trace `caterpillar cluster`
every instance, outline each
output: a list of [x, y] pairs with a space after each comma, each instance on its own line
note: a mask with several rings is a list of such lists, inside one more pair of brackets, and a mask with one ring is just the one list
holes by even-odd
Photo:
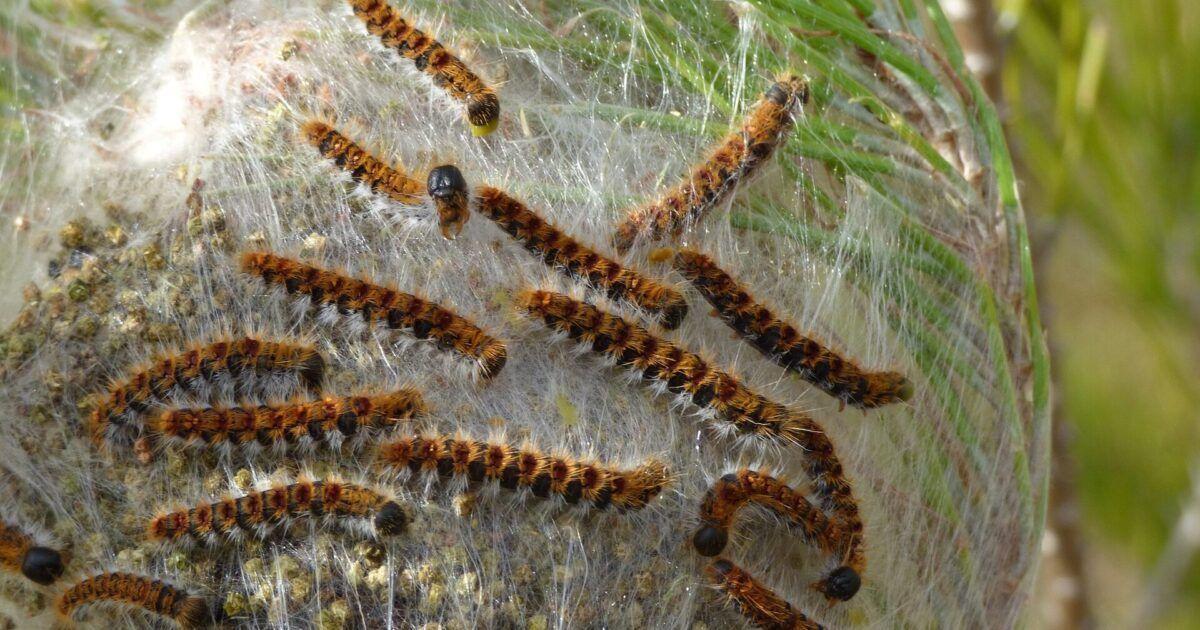
[[192, 448], [223, 449], [238, 447], [251, 450], [270, 449], [280, 452], [297, 446], [303, 451], [309, 451], [323, 443], [336, 450], [349, 441], [354, 448], [370, 437], [401, 422], [426, 414], [427, 407], [421, 393], [414, 389], [402, 389], [388, 394], [376, 396], [354, 396], [278, 405], [260, 405], [252, 407], [208, 408], [189, 408], [168, 410], [147, 422], [147, 430], [155, 439]]
[[726, 559], [717, 559], [707, 567], [706, 572], [714, 585], [734, 603], [744, 617], [753, 625], [764, 630], [822, 630], [823, 626], [811, 620], [744, 570]]
[[146, 530], [149, 539], [156, 542], [213, 544], [223, 540], [237, 541], [245, 537], [264, 539], [277, 532], [285, 531], [300, 519], [320, 520], [323, 524], [357, 527], [372, 535], [392, 536], [405, 532], [409, 517], [397, 502], [372, 489], [360, 485], [333, 480], [303, 480], [289, 485], [278, 485], [266, 490], [250, 493], [238, 498], [226, 498], [216, 502], [198, 504], [191, 508], [158, 515], [151, 519]]
[[618, 225], [613, 242], [619, 252], [626, 253], [642, 234], [653, 241], [677, 237], [688, 224], [698, 221], [707, 211], [721, 202], [739, 182], [749, 178], [759, 166], [769, 158], [791, 127], [795, 106], [808, 102], [808, 87], [804, 79], [789, 74], [776, 81], [751, 111], [740, 129], [724, 138], [710, 155], [693, 170], [688, 178], [653, 202], [629, 211], [625, 219]]
[[185, 629], [201, 627], [216, 621], [217, 610], [210, 608], [206, 599], [189, 593], [183, 589], [151, 577], [122, 572], [114, 572], [97, 575], [83, 580], [72, 586], [60, 595], [57, 604], [58, 613], [68, 620], [81, 608], [99, 604], [117, 604], [141, 608], [149, 612], [173, 621]]
[[789, 526], [800, 532], [804, 540], [845, 562], [813, 586], [831, 599], [844, 601], [853, 597], [859, 589], [866, 560], [861, 549], [861, 538], [849, 532], [841, 521], [829, 518], [802, 495], [778, 479], [754, 470], [744, 470], [722, 476], [707, 492], [700, 510], [701, 526], [693, 537], [693, 545], [701, 555], [710, 557], [720, 554], [728, 543], [730, 530], [737, 513], [750, 502], [766, 507], [785, 519]]
[[465, 104], [473, 136], [486, 136], [495, 130], [499, 124], [500, 104], [494, 89], [487, 85], [469, 68], [438, 41], [414, 27], [384, 0], [347, 0], [356, 16], [364, 22], [369, 33], [378, 37], [384, 46], [393, 50], [402, 57], [412, 60], [417, 69], [429, 75], [437, 86], [443, 89], [454, 99]]
[[549, 265], [585, 282], [615, 300], [625, 300], [656, 316], [663, 327], [673, 329], [680, 325], [687, 313], [687, 303], [679, 291], [634, 271], [582, 244], [536, 214], [523, 204], [499, 189], [485, 186], [478, 189], [479, 212], [496, 223], [504, 231], [524, 245], [526, 249]]
[[265, 252], [248, 252], [241, 257], [242, 271], [260, 278], [266, 283], [280, 285], [290, 294], [305, 294], [314, 306], [327, 309], [326, 314], [354, 315], [367, 325], [382, 324], [393, 330], [406, 330], [418, 339], [435, 341], [439, 348], [450, 349], [475, 362], [480, 376], [486, 379], [495, 377], [507, 361], [507, 350], [504, 343], [488, 335], [468, 320], [439, 305], [409, 294]]
[[645, 380], [659, 382], [670, 392], [684, 397], [688, 403], [722, 417], [741, 435], [766, 437], [786, 444], [803, 444], [812, 441], [810, 434], [819, 430], [811, 418], [772, 401], [751, 390], [730, 374], [711, 365], [701, 357], [655, 335], [644, 328], [565, 295], [541, 290], [524, 292], [516, 299], [518, 306], [550, 327], [620, 365], [636, 372]]
[[17, 526], [0, 519], [0, 567], [7, 571], [21, 574], [28, 579], [40, 585], [49, 585], [55, 582], [63, 573], [65, 566], [63, 556], [59, 551], [45, 546], [37, 545], [30, 535]]
[[681, 250], [674, 256], [674, 266], [709, 302], [723, 321], [753, 346], [777, 364], [800, 375], [804, 379], [846, 404], [866, 409], [910, 399], [914, 392], [912, 384], [902, 375], [894, 371], [876, 372], [864, 370], [851, 360], [843, 357], [809, 337], [803, 335], [793, 326], [777, 318], [770, 309], [754, 299], [740, 284], [705, 255], [691, 250]]
[[424, 189], [418, 180], [413, 179], [401, 170], [384, 162], [326, 123], [316, 120], [309, 120], [302, 127], [302, 135], [323, 157], [333, 160], [336, 165], [351, 175], [354, 180], [365, 185], [375, 193], [384, 195], [399, 203], [407, 205], [419, 205], [423, 200]]
[[382, 445], [379, 451], [379, 461], [384, 466], [396, 471], [426, 472], [445, 477], [458, 477], [476, 485], [494, 482], [501, 488], [509, 490], [526, 490], [538, 498], [560, 497], [568, 505], [583, 503], [599, 510], [612, 506], [621, 512], [640, 510], [662, 491], [670, 478], [666, 466], [654, 460], [629, 471], [564, 457], [548, 455], [531, 448], [520, 448], [500, 442], [486, 442], [463, 437], [434, 436], [410, 436]]
[[[304, 387], [313, 392], [320, 392], [325, 369], [325, 359], [313, 348], [308, 346], [246, 337], [241, 339], [218, 341], [153, 360], [144, 368], [111, 385], [106, 396], [94, 407], [90, 418], [91, 432], [97, 440], [118, 440], [126, 434], [141, 428], [131, 425], [137, 416], [149, 409], [152, 404], [166, 400], [174, 395], [198, 391], [211, 384], [224, 382], [245, 393], [266, 390], [271, 377], [286, 373], [295, 373]], [[267, 377], [267, 382], [260, 382], [258, 377]]]

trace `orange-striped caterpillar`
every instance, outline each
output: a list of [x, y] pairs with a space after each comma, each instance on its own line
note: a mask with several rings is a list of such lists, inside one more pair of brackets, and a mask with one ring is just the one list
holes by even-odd
[[66, 590], [58, 599], [57, 608], [62, 617], [71, 618], [79, 608], [95, 604], [112, 603], [139, 607], [149, 612], [174, 621], [183, 628], [195, 628], [205, 626], [217, 621], [215, 617], [217, 610], [211, 609], [204, 598], [190, 594], [185, 590], [154, 578], [122, 572], [101, 574], [85, 579]]
[[414, 27], [384, 0], [348, 0], [356, 16], [362, 20], [370, 33], [379, 37], [384, 46], [413, 61], [417, 69], [429, 75], [436, 85], [446, 90], [450, 96], [466, 105], [468, 118], [473, 136], [486, 136], [496, 129], [499, 121], [500, 103], [495, 91], [487, 85], [459, 59], [444, 48], [441, 43]]
[[148, 539], [156, 542], [213, 544], [223, 539], [236, 541], [246, 537], [264, 539], [277, 532], [283, 532], [302, 518], [319, 519], [328, 525], [340, 524], [361, 530], [372, 536], [392, 536], [405, 532], [409, 517], [397, 502], [370, 488], [334, 480], [302, 480], [292, 484], [281, 485], [235, 498], [225, 498], [216, 502], [199, 504], [191, 508], [158, 515], [151, 520], [147, 528]]
[[241, 266], [244, 272], [257, 276], [267, 283], [280, 285], [290, 294], [303, 294], [329, 319], [341, 315], [357, 314], [356, 319], [369, 325], [381, 323], [394, 330], [406, 330], [418, 339], [434, 341], [441, 349], [451, 349], [476, 362], [479, 375], [486, 379], [497, 375], [507, 361], [507, 350], [504, 343], [488, 335], [468, 320], [441, 306], [412, 295], [265, 252], [249, 252], [242, 255]]
[[188, 349], [180, 353], [156, 358], [146, 367], [111, 385], [107, 396], [101, 400], [91, 414], [91, 427], [94, 438], [115, 440], [130, 429], [139, 429], [130, 424], [137, 415], [145, 411], [154, 403], [163, 401], [175, 394], [200, 391], [208, 384], [224, 382], [236, 386], [244, 392], [255, 392], [267, 389], [272, 377], [285, 373], [295, 373], [308, 390], [319, 393], [325, 369], [325, 359], [312, 347], [282, 342], [265, 341], [248, 337], [237, 340], [224, 340]]
[[630, 470], [623, 470], [570, 458], [547, 455], [531, 448], [518, 448], [509, 444], [435, 435], [407, 437], [381, 445], [378, 459], [384, 466], [397, 471], [427, 472], [446, 477], [458, 477], [477, 485], [496, 481], [499, 487], [510, 490], [526, 489], [538, 498], [560, 497], [565, 503], [573, 505], [583, 502], [600, 511], [611, 505], [621, 512], [639, 510], [660, 493], [669, 480], [668, 470], [660, 462], [652, 461]]
[[487, 186], [478, 188], [479, 211], [512, 237], [523, 243], [526, 249], [549, 265], [585, 282], [615, 300], [626, 300], [657, 316], [663, 327], [673, 329], [679, 326], [687, 312], [687, 304], [680, 291], [646, 277], [580, 243], [537, 215], [522, 203], [498, 189]]
[[318, 150], [323, 157], [333, 160], [336, 165], [350, 174], [354, 180], [367, 186], [375, 193], [384, 195], [399, 203], [407, 205], [418, 205], [422, 203], [424, 190], [419, 181], [411, 178], [402, 170], [378, 159], [344, 135], [324, 122], [311, 120], [303, 125], [302, 132], [308, 142]]
[[20, 573], [30, 580], [41, 585], [50, 585], [61, 576], [64, 570], [64, 562], [62, 554], [56, 550], [36, 544], [32, 537], [16, 525], [0, 520], [0, 567], [9, 572]]
[[678, 251], [674, 259], [674, 267], [690, 281], [712, 306], [724, 322], [761, 352], [779, 365], [797, 373], [803, 378], [846, 404], [862, 408], [870, 408], [910, 399], [914, 392], [911, 382], [897, 372], [874, 372], [863, 370], [854, 362], [841, 356], [809, 337], [803, 335], [793, 326], [777, 318], [770, 309], [758, 302], [734, 279], [720, 268], [708, 257], [695, 251]]
[[620, 253], [628, 251], [639, 236], [644, 234], [653, 241], [676, 237], [690, 224], [699, 221], [705, 213], [725, 198], [739, 182], [746, 180], [775, 150], [791, 126], [795, 107], [808, 101], [808, 87], [804, 79], [788, 74], [776, 81], [752, 110], [740, 129], [724, 138], [713, 152], [693, 170], [687, 179], [653, 202], [629, 211], [615, 233], [614, 244]]
[[165, 442], [196, 448], [228, 449], [236, 446], [253, 450], [269, 448], [282, 453], [292, 446], [308, 451], [323, 443], [336, 450], [349, 441], [350, 448], [356, 448], [373, 435], [394, 426], [399, 422], [423, 415], [428, 410], [420, 392], [414, 389], [402, 389], [385, 395], [344, 397], [279, 405], [260, 405], [252, 407], [208, 408], [190, 408], [169, 410], [147, 422], [147, 431], [153, 436]]
[[461, 231], [469, 219], [469, 192], [467, 183], [460, 170], [452, 165], [442, 165], [431, 170], [427, 179], [428, 194], [434, 201], [439, 217], [439, 225], [444, 238], [454, 239]]
[[789, 526], [799, 531], [805, 540], [826, 552], [839, 557], [844, 563], [812, 586], [831, 599], [844, 601], [853, 597], [859, 589], [865, 564], [861, 536], [849, 534], [840, 520], [831, 520], [798, 492], [779, 480], [757, 471], [744, 469], [738, 472], [724, 475], [707, 492], [700, 510], [701, 526], [693, 538], [694, 547], [703, 556], [716, 556], [724, 550], [729, 538], [729, 531], [738, 512], [748, 503], [756, 503], [773, 511], [785, 519]]
[[753, 626], [767, 630], [820, 630], [824, 627], [811, 620], [740, 567], [725, 559], [717, 559], [705, 570], [713, 584], [727, 596], [738, 608], [741, 613]]
[[739, 433], [749, 436], [761, 436], [791, 444], [806, 444], [813, 441], [812, 435], [823, 435], [811, 418], [771, 401], [751, 390], [730, 374], [714, 367], [698, 355], [691, 353], [637, 325], [565, 295], [544, 291], [525, 291], [517, 297], [517, 304], [528, 313], [543, 320], [546, 325], [620, 365], [636, 372], [645, 380], [659, 382], [667, 391], [684, 397], [688, 403], [722, 417]]

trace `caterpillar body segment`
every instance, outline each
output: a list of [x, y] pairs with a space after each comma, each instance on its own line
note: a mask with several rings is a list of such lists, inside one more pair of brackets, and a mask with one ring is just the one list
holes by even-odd
[[194, 393], [215, 382], [226, 382], [243, 394], [260, 393], [269, 387], [272, 378], [284, 374], [295, 374], [303, 386], [311, 392], [319, 393], [325, 370], [325, 359], [309, 345], [247, 338], [217, 341], [153, 360], [147, 366], [112, 384], [90, 414], [90, 427], [94, 438], [99, 441], [124, 439], [131, 433], [139, 433], [142, 427], [133, 422], [153, 405], [181, 393]]
[[641, 510], [671, 481], [668, 471], [660, 462], [652, 461], [633, 469], [620, 469], [596, 463], [545, 454], [533, 448], [517, 447], [504, 443], [435, 435], [406, 437], [383, 445], [379, 452], [379, 463], [393, 470], [461, 478], [474, 485], [493, 483], [506, 490], [525, 491], [539, 498], [559, 497], [569, 505], [582, 504], [601, 510], [612, 507], [621, 512]]
[[623, 300], [633, 304], [655, 317], [664, 328], [673, 329], [681, 324], [688, 311], [688, 306], [682, 294], [675, 288], [649, 278], [597, 252], [566, 234], [556, 226], [540, 217], [522, 203], [497, 188], [485, 186], [477, 190], [479, 198], [478, 211], [497, 224], [500, 228], [522, 244], [532, 254], [558, 270], [585, 283], [614, 300]]
[[725, 559], [717, 559], [706, 568], [709, 579], [738, 609], [752, 626], [765, 630], [822, 630], [823, 626], [810, 619], [743, 569]]
[[842, 356], [813, 339], [800, 333], [796, 327], [778, 318], [768, 307], [757, 301], [731, 276], [720, 268], [707, 256], [691, 250], [681, 250], [674, 256], [674, 266], [704, 297], [714, 308], [719, 317], [738, 334], [775, 363], [795, 373], [845, 404], [867, 409], [910, 399], [914, 393], [913, 385], [903, 375], [892, 371], [874, 372], [863, 369], [853, 361]]
[[175, 409], [164, 412], [147, 423], [148, 432], [158, 440], [197, 449], [226, 449], [234, 447], [253, 449], [271, 449], [284, 453], [290, 446], [309, 451], [322, 443], [336, 449], [347, 443], [353, 448], [402, 422], [424, 415], [428, 409], [420, 392], [414, 389], [402, 389], [391, 393], [377, 396], [351, 396], [278, 405], [261, 405], [244, 407]]
[[425, 187], [417, 180], [412, 178], [401, 168], [387, 164], [326, 123], [311, 119], [302, 126], [302, 133], [307, 141], [324, 157], [333, 161], [335, 165], [348, 173], [355, 181], [365, 185], [373, 192], [387, 197], [398, 203], [406, 205], [421, 205], [424, 201]]
[[198, 504], [191, 508], [161, 514], [151, 519], [146, 529], [149, 540], [167, 543], [215, 544], [222, 541], [235, 541], [247, 537], [263, 539], [293, 526], [302, 519], [310, 519], [322, 524], [333, 524], [364, 530], [368, 535], [391, 536], [403, 533], [407, 527], [408, 515], [397, 502], [375, 490], [361, 485], [333, 480], [304, 480], [292, 484], [278, 485], [266, 490], [250, 493], [238, 498], [225, 498], [215, 502]]
[[587, 348], [638, 374], [645, 380], [663, 384], [668, 391], [684, 397], [694, 406], [714, 413], [729, 423], [733, 430], [742, 435], [763, 437], [786, 444], [802, 444], [812, 439], [808, 433], [818, 429], [810, 418], [767, 399], [748, 388], [735, 377], [717, 368], [698, 355], [687, 351], [670, 341], [661, 338], [644, 328], [565, 295], [546, 291], [526, 291], [518, 296], [517, 303], [525, 312]]
[[205, 598], [194, 595], [183, 589], [151, 577], [122, 572], [114, 572], [93, 576], [74, 585], [61, 594], [57, 602], [57, 611], [65, 618], [72, 618], [77, 611], [83, 608], [99, 604], [111, 604], [136, 607], [173, 621], [181, 627], [187, 629], [204, 627], [218, 621], [217, 610], [211, 608]]
[[378, 37], [384, 46], [412, 61], [418, 70], [430, 76], [434, 83], [453, 98], [466, 106], [467, 116], [473, 135], [479, 137], [492, 133], [499, 125], [500, 103], [495, 90], [483, 82], [470, 68], [435, 39], [417, 29], [384, 0], [348, 0], [353, 12], [366, 26], [369, 33]]
[[614, 233], [614, 245], [621, 254], [628, 251], [640, 236], [652, 241], [677, 238], [686, 227], [699, 221], [713, 207], [722, 202], [739, 183], [748, 179], [770, 157], [792, 126], [794, 111], [798, 103], [807, 103], [808, 87], [805, 80], [790, 74], [775, 82], [751, 111], [740, 129], [724, 138], [703, 162], [696, 166], [685, 180], [654, 201], [629, 211]]
[[416, 296], [266, 252], [248, 252], [241, 257], [241, 268], [245, 273], [258, 277], [269, 285], [277, 285], [293, 296], [308, 296], [313, 307], [344, 316], [351, 316], [354, 321], [369, 325], [385, 326], [389, 329], [406, 331], [416, 338], [433, 342], [441, 349], [453, 351], [473, 362], [480, 377], [488, 379], [498, 374], [507, 361], [507, 349], [504, 343], [486, 333], [470, 321], [439, 305]]

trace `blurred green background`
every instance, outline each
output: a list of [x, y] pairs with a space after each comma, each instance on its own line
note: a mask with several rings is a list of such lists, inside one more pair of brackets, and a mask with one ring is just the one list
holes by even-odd
[[[1191, 486], [1200, 482], [1200, 58], [1200, 3], [1195, 0], [1007, 0], [990, 7], [997, 38], [979, 37], [984, 72], [993, 71], [1023, 187], [1055, 369], [1058, 431], [1066, 448], [1056, 454], [1056, 486], [1038, 613], [1046, 627], [1084, 627], [1092, 620], [1102, 627], [1200, 627], [1200, 500]], [[971, 29], [969, 17], [989, 10], [984, 2], [943, 2], [959, 12], [961, 29]]]

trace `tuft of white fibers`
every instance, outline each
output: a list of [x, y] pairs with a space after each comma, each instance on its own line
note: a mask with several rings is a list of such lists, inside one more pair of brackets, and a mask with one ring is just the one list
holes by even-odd
[[[710, 481], [745, 467], [771, 471], [817, 503], [802, 448], [739, 437], [721, 420], [521, 314], [513, 301], [522, 290], [543, 288], [585, 299], [704, 357], [767, 398], [814, 417], [830, 439], [862, 513], [866, 569], [858, 596], [834, 605], [809, 586], [835, 565], [759, 509], [737, 520], [725, 554], [809, 617], [831, 627], [1000, 627], [1020, 624], [1037, 566], [1047, 481], [1047, 375], [1021, 213], [999, 127], [951, 42], [939, 40], [937, 4], [913, 17], [894, 0], [879, 0], [875, 11], [828, 9], [825, 2], [421, 0], [393, 5], [499, 90], [500, 129], [485, 138], [472, 137], [461, 105], [369, 33], [342, 0], [162, 2], [136, 11], [115, 0], [86, 3], [96, 14], [87, 20], [76, 6], [18, 0], [1, 8], [0, 111], [0, 313], [0, 488], [9, 506], [72, 550], [63, 585], [115, 565], [208, 595], [234, 627], [655, 627], [738, 627], [746, 621], [708, 582], [691, 540]], [[86, 431], [89, 411], [111, 382], [160, 352], [241, 335], [313, 345], [326, 360], [322, 396], [344, 396], [413, 384], [431, 409], [399, 433], [473, 436], [625, 469], [656, 459], [668, 466], [672, 482], [643, 509], [624, 515], [423, 474], [394, 474], [377, 465], [374, 448], [391, 430], [347, 449], [307, 448], [230, 453], [163, 443], [141, 464], [134, 444], [96, 445]], [[780, 150], [670, 246], [692, 247], [711, 257], [778, 315], [867, 369], [901, 371], [916, 387], [911, 400], [866, 411], [847, 407], [770, 361], [722, 322], [650, 244], [617, 256], [610, 240], [625, 212], [674, 187], [755, 104], [776, 77], [791, 71], [809, 79], [812, 95]], [[454, 163], [470, 185], [504, 189], [577, 240], [685, 294], [690, 308], [680, 327], [664, 332], [621, 300], [606, 300], [545, 264], [475, 210], [455, 241], [441, 238], [431, 202], [406, 207], [369, 192], [306, 142], [299, 128], [312, 117], [333, 122], [363, 147], [423, 182], [431, 167]], [[387, 538], [298, 523], [284, 540], [266, 544], [250, 537], [205, 549], [153, 545], [145, 539], [145, 519], [170, 501], [244, 493], [305, 472], [377, 486], [411, 511], [407, 533]], [[463, 316], [507, 345], [507, 362], [494, 379], [474, 379], [475, 365], [328, 310], [319, 314], [238, 270], [240, 254], [267, 250], [421, 296]], [[281, 379], [244, 392], [223, 383], [155, 406], [262, 404], [314, 396]], [[0, 575], [0, 614], [22, 627], [52, 622], [51, 601]], [[96, 609], [89, 623], [130, 622], [124, 613]]]

